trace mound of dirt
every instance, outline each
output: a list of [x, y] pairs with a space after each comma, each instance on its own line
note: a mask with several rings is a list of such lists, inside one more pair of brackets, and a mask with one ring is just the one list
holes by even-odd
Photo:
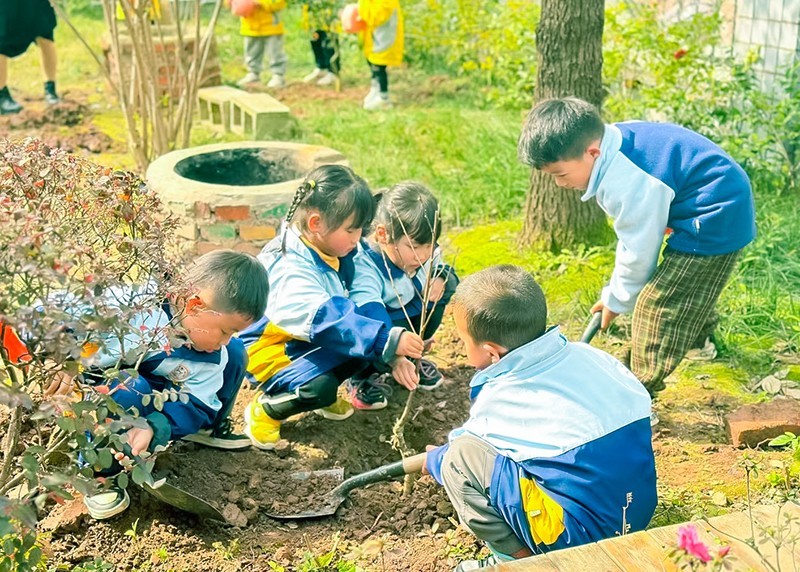
[[[429, 477], [416, 476], [411, 494], [404, 496], [402, 479], [378, 483], [351, 492], [332, 517], [289, 521], [271, 519], [268, 514], [298, 512], [317, 507], [322, 497], [340, 481], [332, 476], [300, 480], [293, 477], [295, 473], [341, 468], [345, 478], [401, 459], [389, 443], [393, 424], [403, 410], [409, 392], [395, 385], [386, 410], [356, 413], [344, 422], [334, 422], [310, 413], [284, 422], [281, 435], [292, 444], [279, 455], [270, 450], [220, 451], [189, 443], [177, 443], [158, 456], [156, 475], [218, 507], [230, 524], [203, 520], [163, 504], [136, 487], [131, 488], [132, 505], [121, 517], [102, 523], [93, 522], [79, 509], [59, 506], [47, 521], [58, 523], [59, 514], [72, 514], [73, 524], [51, 524], [50, 552], [57, 563], [80, 564], [96, 553], [123, 571], [146, 563], [152, 571], [182, 570], [201, 571], [269, 570], [273, 564], [294, 571], [308, 554], [323, 555], [334, 547], [367, 570], [449, 571], [458, 559], [448, 558], [450, 544], [460, 558], [476, 551], [479, 546], [470, 535], [456, 530], [455, 514], [443, 488]], [[467, 382], [473, 371], [463, 365], [444, 368], [445, 384], [433, 391], [415, 393], [412, 419], [406, 427], [406, 442], [418, 452], [427, 444], [442, 444], [451, 429], [461, 424], [468, 415]], [[441, 334], [433, 359], [442, 364], [456, 362], [460, 351], [449, 328]], [[234, 415], [239, 420], [254, 391], [242, 389]], [[133, 526], [137, 537], [131, 541]]]

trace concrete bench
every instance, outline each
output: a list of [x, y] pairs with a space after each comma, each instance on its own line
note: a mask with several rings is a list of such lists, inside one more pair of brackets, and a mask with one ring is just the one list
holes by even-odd
[[230, 128], [233, 132], [254, 140], [260, 140], [271, 139], [285, 133], [291, 122], [289, 108], [272, 97], [263, 93], [253, 93], [241, 92], [233, 97], [230, 102], [231, 108]]

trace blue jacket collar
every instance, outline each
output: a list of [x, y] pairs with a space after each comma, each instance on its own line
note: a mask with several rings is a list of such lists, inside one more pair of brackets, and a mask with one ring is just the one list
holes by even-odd
[[333, 272], [338, 274], [344, 283], [346, 289], [350, 289], [354, 277], [355, 267], [353, 260], [357, 251], [357, 248], [353, 250], [344, 257], [340, 257], [340, 267], [338, 273], [326, 262], [322, 258], [316, 251], [305, 243], [301, 238], [299, 229], [293, 225], [288, 226], [284, 224], [281, 234], [278, 238], [278, 249], [285, 236], [285, 243], [286, 251], [296, 255], [315, 264], [322, 273], [329, 272]]
[[601, 142], [600, 150], [601, 154], [595, 161], [587, 188], [585, 192], [581, 197], [581, 201], [586, 202], [596, 195], [600, 184], [612, 160], [621, 147], [622, 141], [622, 135], [619, 129], [613, 124], [607, 124]]
[[360, 245], [363, 250], [376, 266], [381, 274], [386, 278], [398, 279], [403, 277], [405, 273], [402, 269], [398, 267], [386, 256], [382, 252], [378, 244], [362, 239]]
[[496, 363], [476, 373], [470, 383], [472, 397], [476, 396], [479, 391], [479, 387], [496, 379], [512, 372], [518, 372], [522, 370], [535, 370], [547, 360], [559, 354], [567, 345], [567, 339], [561, 334], [558, 326], [553, 326], [538, 338], [508, 353]]

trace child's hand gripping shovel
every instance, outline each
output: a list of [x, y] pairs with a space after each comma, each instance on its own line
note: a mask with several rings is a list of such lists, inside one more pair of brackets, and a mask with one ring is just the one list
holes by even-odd
[[[420, 472], [425, 461], [426, 453], [421, 453], [411, 457], [353, 476], [345, 480], [329, 492], [319, 498], [319, 507], [292, 514], [266, 514], [273, 519], [288, 520], [315, 518], [333, 515], [339, 506], [345, 499], [351, 490], [370, 484], [406, 474], [410, 474]], [[297, 475], [307, 477], [314, 473], [301, 473]], [[329, 471], [317, 471], [316, 473], [324, 472], [329, 475]], [[343, 475], [340, 469], [339, 478]]]
[[602, 320], [602, 312], [595, 312], [581, 337], [580, 342], [584, 343], [589, 344], [600, 329]]

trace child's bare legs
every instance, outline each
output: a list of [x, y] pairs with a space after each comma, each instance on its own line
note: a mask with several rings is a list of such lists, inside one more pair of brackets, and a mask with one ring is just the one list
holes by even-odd
[[45, 80], [44, 86], [45, 98], [45, 102], [49, 105], [53, 105], [59, 103], [60, 99], [57, 94], [56, 89], [57, 55], [55, 42], [42, 37], [37, 37], [36, 42], [40, 49], [41, 55], [41, 65]]
[[55, 42], [39, 36], [36, 40], [36, 42], [41, 51], [41, 66], [46, 81], [56, 81], [57, 61], [57, 53], [56, 51]]
[[8, 69], [8, 59], [5, 55], [0, 55], [0, 89], [4, 89], [7, 83]]

